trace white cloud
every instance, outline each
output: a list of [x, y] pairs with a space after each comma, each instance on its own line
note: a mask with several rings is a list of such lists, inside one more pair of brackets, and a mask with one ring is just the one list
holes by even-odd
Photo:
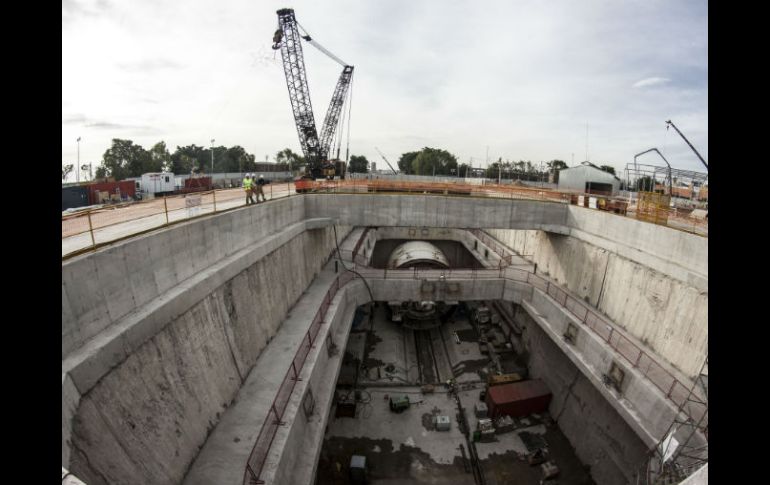
[[[454, 152], [461, 161], [485, 155], [489, 145], [489, 159], [561, 160], [577, 162], [585, 158], [587, 122], [590, 160], [622, 169], [634, 154], [653, 146], [676, 148], [679, 142], [665, 133], [665, 120], [672, 119], [706, 158], [708, 150], [708, 71], [707, 6], [701, 2], [675, 2], [533, 1], [489, 1], [482, 8], [472, 2], [396, 0], [381, 2], [295, 0], [293, 7], [300, 23], [322, 45], [355, 67], [350, 152], [378, 161], [377, 145], [393, 163], [401, 153], [430, 145]], [[239, 144], [261, 159], [286, 147], [300, 151], [279, 54], [270, 48], [277, 21], [276, 10], [285, 6], [285, 0], [233, 0], [224, 4], [215, 0], [137, 1], [112, 4], [63, 2], [62, 51], [62, 161], [75, 160], [78, 136], [82, 136], [81, 160], [98, 162], [114, 137], [129, 138], [148, 148], [163, 139], [172, 151], [177, 145], [207, 145], [212, 137], [225, 146]], [[308, 45], [303, 46], [316, 123], [321, 125], [341, 67]], [[664, 154], [677, 168], [701, 170], [700, 162], [685, 150]], [[666, 84], [666, 90], [636, 89]], [[648, 76], [664, 73], [668, 78]]]
[[657, 86], [665, 84], [670, 82], [671, 80], [667, 78], [657, 77], [649, 77], [651, 78], [646, 78], [639, 81], [633, 84], [633, 88], [641, 88], [646, 87]]

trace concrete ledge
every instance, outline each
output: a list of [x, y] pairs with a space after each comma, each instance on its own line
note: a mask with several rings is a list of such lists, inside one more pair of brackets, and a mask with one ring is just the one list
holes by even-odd
[[284, 230], [287, 226], [305, 221], [312, 227], [322, 227], [329, 219], [324, 215], [314, 222], [305, 217], [303, 198], [291, 197], [258, 205], [196, 219], [116, 243], [91, 253], [75, 257], [62, 263], [62, 360], [85, 343], [138, 308], [145, 305], [225, 258], [259, 243], [270, 235]]
[[319, 227], [325, 227], [331, 223], [330, 219], [318, 219], [292, 224], [281, 232], [268, 237], [255, 246], [246, 248], [220, 261], [168, 291], [99, 334], [62, 362], [62, 371], [70, 375], [78, 391], [83, 394], [93, 387], [103, 375], [128, 357], [133, 351], [155, 335], [167, 324], [189, 309], [227, 281], [276, 249], [308, 229], [308, 225]]
[[[535, 287], [531, 301], [523, 301], [522, 306], [532, 318], [560, 349], [577, 367], [646, 444], [652, 448], [665, 433], [677, 412], [676, 406], [648, 380], [603, 341], [543, 292]], [[602, 380], [602, 376], [609, 373], [610, 366], [614, 361], [626, 372], [621, 394], [607, 387]], [[574, 345], [568, 344], [563, 338], [568, 322], [578, 327], [578, 336]]]
[[165, 326], [183, 314], [221, 286], [234, 277], [305, 231], [330, 225], [333, 221], [327, 217], [291, 224], [279, 233], [267, 237], [258, 244], [241, 250], [198, 273], [102, 331], [80, 348], [62, 361], [62, 466], [68, 467], [70, 459], [70, 442], [72, 430], [72, 420], [77, 411], [81, 397], [96, 385], [100, 379], [125, 360], [138, 348], [163, 330]]
[[[279, 428], [274, 441], [275, 450], [304, 450], [304, 453], [272, 453], [268, 457], [262, 477], [267, 483], [284, 483], [309, 484], [314, 482], [318, 460], [339, 372], [342, 362], [355, 310], [357, 306], [368, 302], [368, 295], [355, 298], [353, 291], [341, 291], [334, 299], [327, 315], [328, 326], [324, 326], [319, 334], [319, 342], [311, 352], [301, 375], [302, 381], [299, 381], [285, 412], [287, 427]], [[309, 392], [316, 403], [312, 415], [309, 419], [304, 415], [303, 404]], [[338, 347], [337, 354], [330, 357], [321, 338], [326, 339], [327, 335], [332, 335], [332, 340]], [[362, 282], [350, 282], [345, 288], [350, 290], [354, 286], [363, 286]]]
[[[263, 350], [237, 394], [232, 405], [226, 410], [187, 472], [183, 484], [188, 485], [229, 484], [241, 485], [247, 460], [259, 434], [262, 425], [298, 349], [303, 343], [307, 330], [336, 276], [333, 270], [333, 263], [328, 263], [292, 309], [275, 336]], [[345, 295], [342, 289], [334, 299], [326, 319], [329, 323], [336, 313], [340, 295]], [[297, 391], [307, 381], [298, 381], [290, 399], [296, 399]], [[317, 344], [308, 357], [323, 348], [323, 340], [316, 340]], [[329, 325], [321, 326], [318, 339], [324, 338]], [[303, 376], [311, 370], [307, 364], [302, 369]], [[288, 417], [289, 406], [283, 415]]]

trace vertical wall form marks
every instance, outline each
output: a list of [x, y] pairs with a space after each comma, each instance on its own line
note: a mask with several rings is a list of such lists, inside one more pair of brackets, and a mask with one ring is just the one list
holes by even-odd
[[656, 354], [693, 379], [704, 361], [708, 344], [708, 293], [608, 250], [582, 241], [574, 237], [548, 233], [543, 231], [486, 230], [492, 235], [515, 251], [532, 259], [538, 266], [538, 272], [546, 273], [607, 316]]
[[585, 376], [553, 342], [523, 308], [516, 306], [515, 321], [523, 330], [521, 338], [523, 345], [528, 351], [528, 366], [531, 377], [543, 379], [553, 394], [549, 412], [575, 449], [576, 454], [584, 464], [590, 467], [591, 476], [598, 485], [612, 485], [624, 483], [636, 483], [635, 474], [645, 459], [647, 448], [645, 444]]
[[[133, 483], [178, 483], [186, 466], [193, 458], [206, 435], [241, 384], [219, 321], [222, 316], [216, 309], [216, 298], [212, 295], [173, 322], [104, 378], [83, 398], [74, 423], [73, 436], [74, 452], [70, 469], [88, 483], [103, 483], [100, 477], [105, 477], [110, 484]], [[112, 454], [115, 449], [121, 450], [120, 454]]]
[[[334, 248], [333, 229], [329, 227], [305, 231], [236, 276], [166, 326], [105, 376], [82, 398], [73, 420], [71, 470], [88, 484], [180, 483], [206, 438], [236, 394], [263, 349], [274, 335], [291, 307], [310, 284]], [[350, 228], [343, 228], [339, 233], [343, 237]]]

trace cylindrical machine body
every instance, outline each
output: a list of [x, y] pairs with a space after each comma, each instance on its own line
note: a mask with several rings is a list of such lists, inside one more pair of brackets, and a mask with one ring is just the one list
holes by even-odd
[[442, 251], [434, 245], [425, 241], [409, 241], [400, 245], [394, 249], [389, 258], [387, 265], [387, 269], [424, 268], [448, 268], [449, 264], [448, 260]]

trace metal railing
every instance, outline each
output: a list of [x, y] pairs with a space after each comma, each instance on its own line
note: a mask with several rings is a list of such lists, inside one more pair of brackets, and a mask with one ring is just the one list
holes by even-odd
[[[201, 216], [219, 213], [246, 206], [246, 196], [243, 188], [232, 188], [162, 197], [146, 201], [108, 206], [62, 215], [62, 256], [64, 257], [95, 249], [101, 245]], [[266, 184], [263, 189], [268, 200], [295, 195], [293, 183], [281, 184]]]
[[317, 343], [317, 337], [322, 325], [328, 322], [324, 321], [329, 307], [338, 290], [345, 285], [355, 277], [351, 272], [345, 272], [336, 278], [324, 297], [321, 304], [308, 329], [299, 348], [296, 352], [264, 420], [254, 446], [249, 456], [244, 473], [243, 484], [259, 484], [264, 482], [259, 479], [273, 441], [279, 426], [283, 424], [282, 419], [292, 393], [301, 374], [309, 352]]
[[417, 279], [453, 280], [468, 279], [503, 279], [528, 284], [544, 292], [556, 303], [567, 310], [582, 324], [619, 354], [635, 369], [651, 382], [671, 401], [697, 422], [702, 422], [708, 407], [687, 402], [688, 406], [684, 406], [692, 386], [688, 387], [629, 339], [616, 329], [614, 324], [548, 279], [524, 269], [507, 267], [494, 269], [420, 269], [396, 270], [365, 268], [358, 268], [356, 275], [346, 272], [336, 278], [331, 286], [288, 370], [260, 430], [256, 443], [249, 457], [244, 475], [244, 485], [265, 483], [259, 478], [274, 438], [280, 425], [285, 409], [309, 352], [316, 341], [316, 337], [332, 300], [338, 291], [349, 282], [357, 278], [394, 280]]
[[[186, 220], [230, 210], [245, 206], [245, 194], [242, 188], [233, 188], [171, 196], [135, 203], [121, 204], [62, 215], [62, 256], [65, 257], [94, 249], [102, 245]], [[359, 179], [333, 181], [297, 182], [303, 193], [430, 195], [500, 198], [515, 200], [535, 200], [568, 204], [574, 201], [576, 194], [554, 190], [506, 185], [476, 185], [461, 183], [433, 183]], [[672, 213], [665, 223], [667, 227], [702, 235], [708, 235], [708, 222]], [[268, 200], [296, 195], [295, 183], [265, 184], [264, 190]], [[627, 214], [617, 214], [623, 217], [632, 217]]]

